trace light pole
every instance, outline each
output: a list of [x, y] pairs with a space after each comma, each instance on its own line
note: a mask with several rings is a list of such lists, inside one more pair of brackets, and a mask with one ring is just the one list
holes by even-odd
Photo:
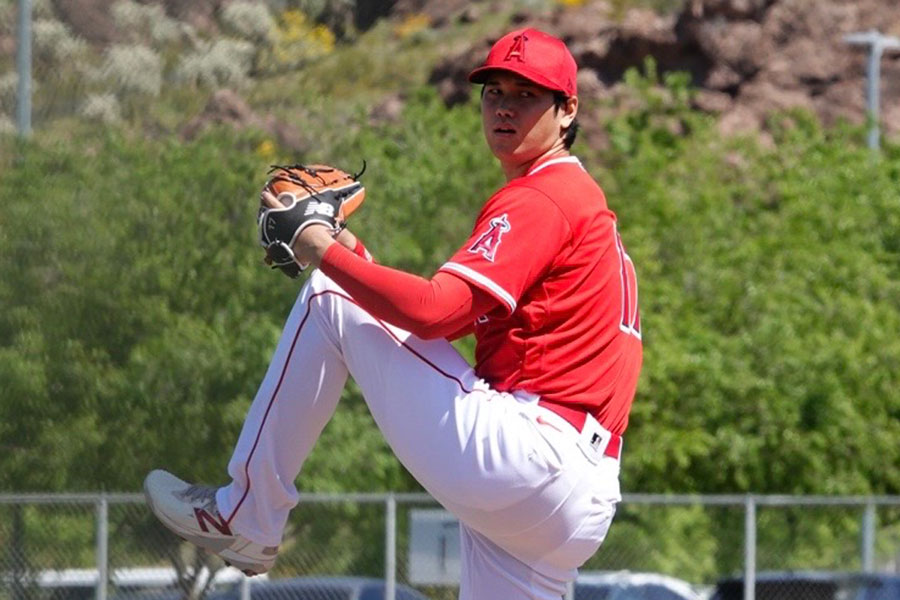
[[868, 146], [874, 150], [878, 150], [880, 137], [879, 125], [880, 117], [879, 113], [880, 95], [880, 63], [884, 50], [900, 50], [900, 37], [886, 36], [875, 30], [865, 32], [854, 33], [845, 36], [844, 41], [850, 44], [857, 45], [869, 46], [869, 55], [867, 69], [867, 102], [868, 116], [870, 120], [870, 126], [868, 134]]
[[31, 20], [32, 13], [31, 0], [19, 0], [18, 5], [17, 66], [18, 77], [17, 96], [17, 130], [20, 137], [29, 137], [31, 130]]

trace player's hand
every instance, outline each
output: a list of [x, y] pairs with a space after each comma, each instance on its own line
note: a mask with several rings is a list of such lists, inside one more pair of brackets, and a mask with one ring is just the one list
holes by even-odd
[[[297, 237], [292, 247], [298, 263], [302, 265], [309, 265], [318, 266], [325, 251], [335, 240], [330, 229], [323, 224], [313, 223], [303, 229]], [[275, 195], [265, 189], [261, 194], [262, 203], [268, 208], [281, 208], [285, 206]], [[354, 245], [357, 238], [347, 231], [348, 236], [340, 240], [342, 244], [351, 239]], [[345, 230], [340, 232], [338, 239], [343, 234]]]

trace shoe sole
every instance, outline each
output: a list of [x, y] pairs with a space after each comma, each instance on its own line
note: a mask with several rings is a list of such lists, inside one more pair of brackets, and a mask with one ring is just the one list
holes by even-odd
[[145, 484], [144, 489], [145, 498], [151, 511], [164, 526], [182, 539], [214, 554], [222, 558], [228, 566], [233, 566], [249, 576], [259, 575], [268, 571], [272, 565], [266, 565], [261, 563], [247, 562], [246, 557], [231, 550], [230, 547], [234, 540], [218, 540], [214, 538], [191, 534], [183, 531], [182, 528], [156, 507]]

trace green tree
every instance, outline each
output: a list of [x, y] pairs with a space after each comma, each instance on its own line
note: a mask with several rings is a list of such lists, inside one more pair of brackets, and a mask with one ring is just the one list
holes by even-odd
[[[857, 129], [841, 127], [826, 131], [809, 115], [797, 111], [773, 119], [774, 148], [767, 149], [748, 139], [722, 139], [709, 121], [688, 112], [681, 79], [670, 77], [662, 93], [634, 72], [628, 75], [642, 104], [610, 125], [614, 146], [607, 156], [605, 179], [613, 208], [620, 214], [624, 238], [639, 270], [646, 362], [627, 437], [628, 469], [623, 473], [627, 490], [666, 491], [854, 494], [899, 492], [900, 471], [882, 466], [900, 464], [900, 450], [894, 441], [900, 434], [900, 405], [896, 397], [900, 345], [891, 333], [900, 325], [896, 147], [888, 148], [884, 160], [874, 160]], [[680, 128], [689, 135], [672, 135]]]

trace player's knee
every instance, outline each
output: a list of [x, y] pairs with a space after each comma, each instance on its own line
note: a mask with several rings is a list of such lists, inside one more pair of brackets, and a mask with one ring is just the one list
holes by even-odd
[[311, 274], [308, 279], [306, 285], [308, 287], [311, 289], [320, 290], [325, 289], [328, 279], [321, 271], [320, 269], [315, 269]]
[[302, 302], [309, 305], [313, 308], [312, 312], [331, 321], [341, 318], [346, 309], [343, 301], [350, 296], [329, 277], [317, 269], [309, 277], [301, 295]]
[[316, 269], [309, 277], [306, 285], [312, 292], [323, 292], [329, 290], [340, 290], [339, 286], [319, 269]]

